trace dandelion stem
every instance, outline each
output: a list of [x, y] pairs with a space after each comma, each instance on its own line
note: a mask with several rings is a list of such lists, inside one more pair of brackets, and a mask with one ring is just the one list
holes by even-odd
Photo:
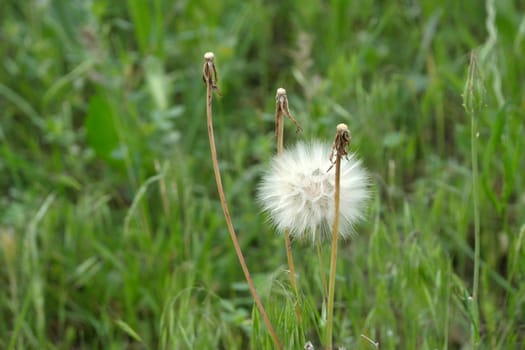
[[217, 187], [222, 207], [232, 242], [250, 290], [259, 311], [277, 349], [284, 349], [267, 315], [260, 299], [254, 285], [243, 255], [232, 223], [223, 189], [217, 156], [214, 135], [212, 117], [212, 90], [218, 90], [217, 85], [217, 75], [215, 66], [213, 53], [209, 52], [204, 55], [205, 61], [203, 69], [203, 79], [207, 88], [207, 102], [206, 106], [207, 118], [207, 125], [213, 166]]
[[336, 155], [335, 173], [336, 171], [335, 180], [335, 211], [332, 236], [331, 254], [330, 263], [330, 270], [328, 292], [327, 317], [326, 341], [327, 345], [327, 349], [332, 349], [333, 316], [334, 296], [336, 269], [338, 246], [339, 215], [340, 187], [340, 167], [341, 157]]
[[[283, 151], [284, 127], [284, 120], [283, 115], [286, 114], [290, 115], [288, 109], [288, 103], [285, 89], [278, 87], [276, 97], [276, 124], [277, 146], [277, 156], [281, 155]], [[296, 305], [295, 309], [298, 319], [301, 320], [302, 318], [301, 310], [298, 302], [299, 296], [295, 273], [295, 269], [291, 244], [289, 229], [287, 227], [284, 231], [286, 249], [290, 280], [296, 299]]]
[[328, 290], [326, 339], [327, 349], [331, 350], [333, 342], [332, 338], [333, 328], [334, 299], [337, 256], [338, 247], [339, 223], [340, 193], [340, 182], [341, 160], [342, 157], [347, 155], [346, 147], [350, 141], [350, 133], [347, 126], [344, 124], [338, 124], [336, 134], [333, 146], [331, 158], [335, 155], [335, 183], [334, 206], [335, 211], [334, 216], [331, 251], [329, 283]]

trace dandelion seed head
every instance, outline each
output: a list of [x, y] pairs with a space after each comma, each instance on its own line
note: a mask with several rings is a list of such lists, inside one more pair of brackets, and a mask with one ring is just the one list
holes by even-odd
[[[268, 172], [264, 175], [258, 190], [258, 199], [262, 206], [264, 211], [268, 213], [270, 220], [281, 233], [288, 228], [292, 237], [302, 239], [310, 239], [314, 242], [319, 238], [329, 236], [334, 217], [335, 169], [328, 170], [331, 165], [329, 158], [331, 151], [331, 145], [318, 142], [305, 143], [301, 142], [292, 148], [273, 158]], [[351, 234], [353, 225], [362, 218], [365, 205], [369, 196], [367, 172], [353, 154], [349, 154], [347, 159], [343, 159], [341, 165], [340, 200], [340, 220], [339, 233], [343, 238]]]

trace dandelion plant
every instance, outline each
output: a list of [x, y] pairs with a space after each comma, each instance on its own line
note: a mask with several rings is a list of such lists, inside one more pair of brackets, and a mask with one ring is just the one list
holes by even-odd
[[[369, 196], [368, 185], [368, 175], [362, 164], [354, 155], [343, 150], [349, 140], [349, 135], [339, 131], [341, 124], [338, 128], [338, 142], [333, 145], [316, 141], [307, 143], [301, 142], [272, 159], [270, 168], [264, 175], [258, 189], [258, 199], [264, 210], [269, 214], [270, 220], [280, 233], [288, 230], [292, 238], [314, 243], [332, 237], [332, 250], [328, 305], [327, 332], [326, 344], [330, 349], [332, 345], [331, 339], [333, 308], [336, 259], [337, 255], [333, 247], [337, 248], [337, 236], [348, 237], [352, 231], [352, 226], [363, 217], [363, 209]], [[336, 176], [332, 170], [335, 166]], [[328, 157], [332, 153], [333, 157]]]
[[204, 56], [205, 60], [202, 73], [207, 89], [207, 102], [206, 106], [207, 120], [210, 148], [216, 183], [220, 199], [230, 236], [232, 241], [246, 280], [257, 307], [270, 334], [275, 345], [278, 349], [282, 349], [282, 345], [268, 317], [256, 290], [247, 266], [235, 232], [233, 226], [227, 204], [222, 184], [214, 138], [212, 114], [212, 92], [214, 90], [220, 94], [217, 84], [218, 80], [216, 67], [214, 61], [214, 54], [208, 51]]
[[[276, 121], [275, 128], [277, 140], [277, 156], [281, 155], [283, 151], [284, 127], [284, 116], [286, 116], [293, 121], [297, 128], [298, 133], [301, 129], [301, 128], [296, 120], [292, 116], [289, 111], [286, 90], [283, 88], [278, 88], [276, 94], [276, 106], [275, 119]], [[298, 290], [295, 273], [295, 268], [291, 246], [291, 242], [289, 228], [285, 228], [284, 231], [285, 245], [290, 277], [290, 282], [296, 297], [296, 302], [298, 302]], [[296, 312], [298, 319], [302, 318], [299, 305], [297, 303], [296, 308]]]

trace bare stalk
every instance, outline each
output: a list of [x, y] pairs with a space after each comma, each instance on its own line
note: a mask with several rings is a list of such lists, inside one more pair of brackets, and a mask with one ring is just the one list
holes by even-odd
[[214, 137], [212, 117], [212, 89], [220, 93], [220, 91], [217, 86], [218, 81], [216, 68], [214, 62], [214, 55], [211, 51], [204, 54], [205, 62], [203, 68], [203, 79], [207, 88], [207, 124], [213, 167], [218, 191], [225, 218], [232, 242], [250, 290], [258, 309], [269, 332], [277, 349], [284, 349], [268, 317], [256, 290], [244, 258], [232, 223], [223, 189], [219, 167]]
[[[326, 341], [328, 350], [332, 350], [333, 344], [332, 336], [333, 330], [333, 318], [334, 306], [335, 284], [338, 244], [339, 218], [340, 196], [340, 180], [341, 158], [347, 155], [346, 147], [348, 146], [351, 137], [347, 125], [343, 124], [338, 124], [330, 158], [335, 168], [335, 175], [334, 216], [331, 251], [330, 270], [328, 291], [327, 314]], [[335, 165], [333, 159], [335, 155]]]
[[[277, 147], [277, 156], [281, 155], [283, 151], [284, 127], [284, 120], [283, 116], [285, 115], [295, 123], [298, 132], [301, 129], [298, 123], [291, 115], [289, 111], [286, 90], [283, 88], [278, 88], [276, 95], [276, 125]], [[301, 310], [298, 303], [299, 296], [296, 279], [294, 263], [289, 230], [287, 227], [284, 231], [286, 252], [287, 254], [287, 259], [289, 270], [290, 280], [296, 299], [296, 315], [300, 321], [302, 318]]]

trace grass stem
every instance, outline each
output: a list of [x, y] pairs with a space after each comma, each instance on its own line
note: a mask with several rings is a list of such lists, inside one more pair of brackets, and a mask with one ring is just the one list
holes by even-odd
[[484, 99], [484, 90], [475, 52], [471, 51], [467, 79], [463, 95], [464, 107], [471, 120], [471, 152], [472, 174], [472, 186], [474, 213], [474, 256], [473, 287], [471, 306], [471, 312], [473, 320], [471, 328], [472, 348], [477, 350], [480, 340], [479, 328], [480, 324], [479, 307], [479, 288], [480, 258], [480, 221], [479, 198], [478, 171], [478, 137], [477, 112], [483, 107]]
[[480, 219], [479, 204], [478, 181], [478, 153], [477, 148], [478, 144], [477, 127], [477, 121], [474, 115], [471, 118], [471, 142], [472, 164], [472, 171], [474, 212], [474, 263], [472, 304], [473, 302], [474, 317], [476, 322], [473, 337], [474, 343], [472, 348], [476, 349], [479, 342], [479, 309], [478, 311], [479, 303], [478, 297], [479, 293], [479, 283], [480, 261]]
[[317, 254], [319, 262], [319, 266], [321, 283], [323, 291], [323, 301], [327, 301], [326, 300], [328, 294], [326, 278], [326, 274], [324, 262], [324, 258], [322, 254], [322, 243], [319, 237], [316, 243], [316, 246]]

